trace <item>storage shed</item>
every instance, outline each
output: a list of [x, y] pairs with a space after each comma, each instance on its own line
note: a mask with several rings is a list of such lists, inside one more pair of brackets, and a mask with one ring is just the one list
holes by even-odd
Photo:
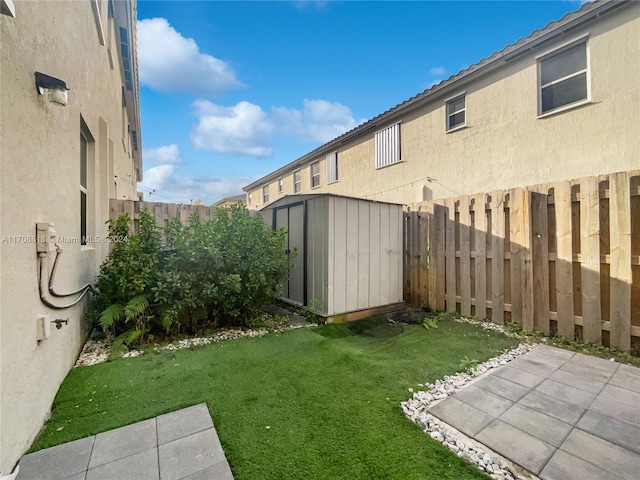
[[262, 218], [275, 228], [284, 228], [287, 232], [287, 251], [297, 251], [288, 279], [284, 283], [284, 300], [311, 308], [331, 322], [357, 319], [371, 314], [396, 310], [403, 307], [402, 268], [402, 224], [403, 214], [401, 205], [328, 194], [304, 194], [284, 196], [261, 210]]

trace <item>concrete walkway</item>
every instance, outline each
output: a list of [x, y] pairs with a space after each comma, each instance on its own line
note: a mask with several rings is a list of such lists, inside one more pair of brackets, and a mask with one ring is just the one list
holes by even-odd
[[475, 382], [430, 408], [430, 413], [467, 435], [545, 480], [627, 480], [640, 477], [640, 369], [619, 363], [542, 345], [519, 358], [481, 377]]
[[21, 459], [18, 480], [234, 480], [205, 403], [194, 406], [103, 433], [29, 454]]

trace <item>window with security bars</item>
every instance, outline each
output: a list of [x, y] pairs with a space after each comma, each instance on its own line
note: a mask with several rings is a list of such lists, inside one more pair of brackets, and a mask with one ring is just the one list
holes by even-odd
[[377, 169], [385, 167], [396, 163], [401, 162], [401, 146], [400, 123], [398, 123], [375, 133], [375, 168]]
[[318, 187], [320, 184], [320, 169], [319, 162], [317, 161], [315, 162], [310, 164], [310, 180], [311, 188]]
[[327, 167], [327, 183], [333, 183], [338, 181], [338, 152], [334, 152], [327, 155], [325, 159]]
[[540, 59], [538, 63], [539, 75], [539, 113], [543, 114], [567, 106], [584, 101], [588, 99], [588, 78], [587, 41], [582, 42], [553, 53]]

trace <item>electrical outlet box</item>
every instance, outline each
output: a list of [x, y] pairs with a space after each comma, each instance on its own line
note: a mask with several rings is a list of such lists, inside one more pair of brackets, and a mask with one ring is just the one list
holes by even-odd
[[37, 341], [45, 340], [49, 338], [51, 334], [51, 323], [49, 314], [42, 314], [37, 316], [37, 332], [36, 337]]
[[53, 229], [54, 225], [50, 223], [46, 222], [37, 222], [36, 225], [36, 241], [37, 253], [46, 253], [55, 249], [54, 245], [55, 243], [57, 234], [55, 230]]

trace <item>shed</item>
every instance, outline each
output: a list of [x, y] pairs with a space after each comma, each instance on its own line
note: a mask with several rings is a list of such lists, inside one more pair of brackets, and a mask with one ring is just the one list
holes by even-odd
[[402, 205], [329, 194], [299, 194], [282, 197], [261, 210], [264, 221], [276, 228], [284, 228], [287, 232], [286, 248], [289, 253], [298, 250], [288, 277], [284, 283], [284, 300], [302, 306], [309, 307], [331, 322], [352, 320], [372, 314], [396, 310], [404, 307], [402, 285], [403, 263], [402, 255], [403, 237], [402, 223], [403, 219]]

